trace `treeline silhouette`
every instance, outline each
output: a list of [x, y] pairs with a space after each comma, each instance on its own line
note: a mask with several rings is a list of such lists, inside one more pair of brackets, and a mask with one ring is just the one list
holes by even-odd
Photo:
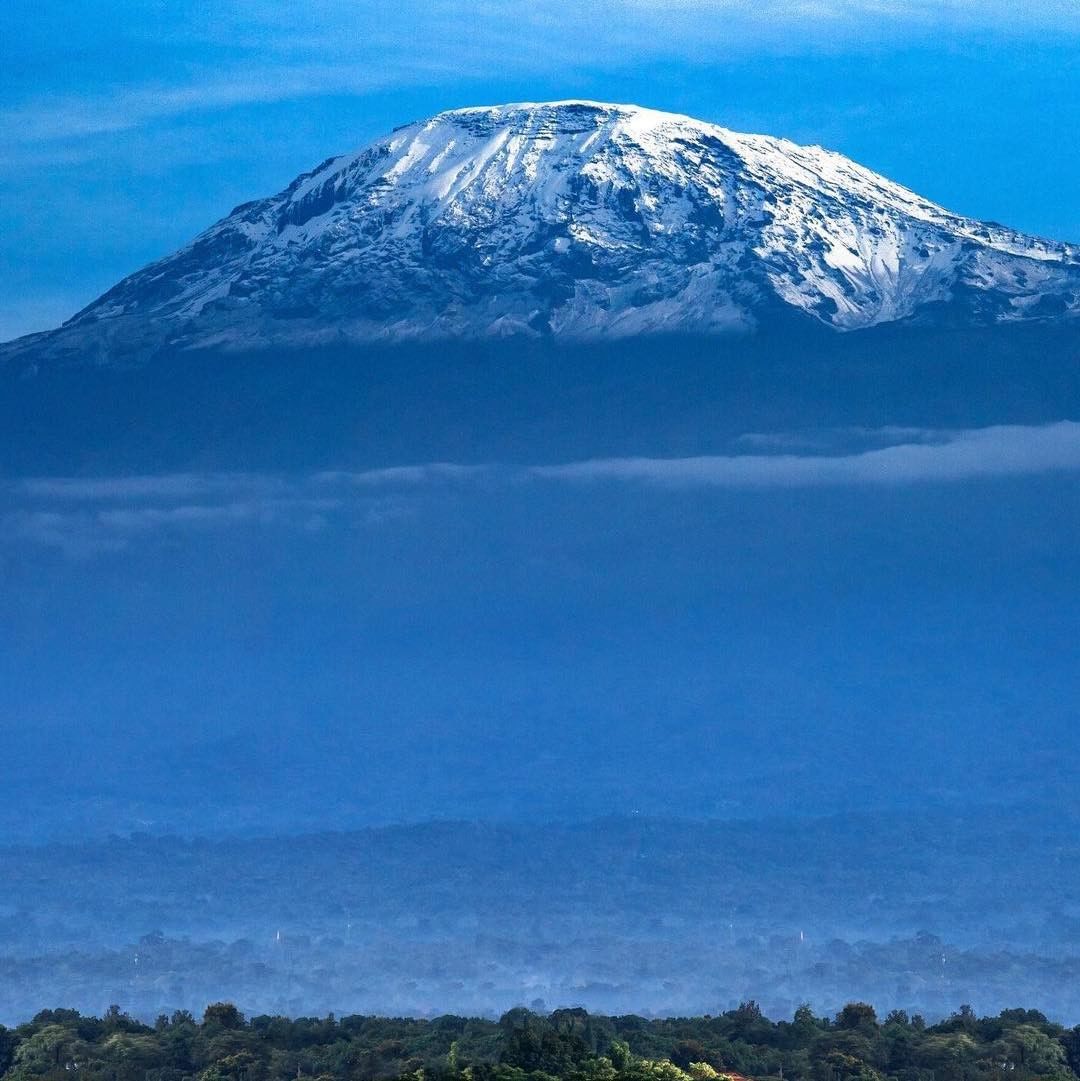
[[90, 1079], [96, 1081], [435, 1081], [742, 1081], [752, 1078], [785, 1081], [1020, 1081], [1036, 1078], [1075, 1081], [1080, 1073], [1080, 1026], [1068, 1029], [1035, 1010], [1013, 1009], [981, 1018], [967, 1005], [936, 1025], [897, 1009], [882, 1020], [868, 1003], [849, 1003], [834, 1018], [816, 1016], [808, 1006], [799, 1007], [791, 1020], [771, 1021], [752, 1000], [719, 1016], [659, 1019], [592, 1015], [577, 1007], [543, 1015], [517, 1007], [496, 1020], [446, 1016], [430, 1019], [357, 1016], [294, 1019], [265, 1015], [247, 1018], [231, 1003], [210, 1004], [200, 1020], [185, 1010], [161, 1016], [150, 1026], [112, 1006], [100, 1019], [65, 1009], [46, 1010], [13, 1030], [0, 1026], [0, 1076], [6, 1081]]

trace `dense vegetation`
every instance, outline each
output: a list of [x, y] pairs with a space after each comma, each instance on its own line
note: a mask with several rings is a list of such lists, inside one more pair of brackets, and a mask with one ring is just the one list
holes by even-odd
[[720, 1015], [685, 1019], [595, 1016], [582, 1009], [564, 1009], [545, 1016], [518, 1007], [497, 1021], [448, 1016], [431, 1019], [391, 1019], [361, 1016], [290, 1019], [278, 1016], [244, 1017], [232, 1003], [209, 1005], [200, 1021], [184, 1010], [147, 1025], [111, 1006], [103, 1018], [83, 1016], [75, 1010], [47, 1010], [14, 1029], [0, 1028], [0, 1073], [5, 1081], [59, 1081], [75, 1075], [97, 1081], [288, 1081], [312, 1078], [322, 1081], [550, 1081], [719, 1081], [724, 1075], [742, 1081], [746, 1076], [804, 1081], [1024, 1081], [1031, 1078], [1076, 1081], [1080, 1068], [1080, 1026], [1069, 1030], [1034, 1010], [1014, 1009], [982, 1019], [967, 1005], [942, 1022], [929, 1026], [920, 1016], [894, 1010], [882, 1021], [867, 1003], [849, 1003], [831, 1020], [800, 1006], [790, 1021], [770, 1022], [753, 1001]]

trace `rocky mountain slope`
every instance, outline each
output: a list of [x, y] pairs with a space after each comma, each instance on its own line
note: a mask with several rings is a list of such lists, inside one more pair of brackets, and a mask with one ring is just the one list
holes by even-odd
[[645, 334], [746, 331], [792, 315], [845, 331], [898, 321], [960, 325], [1076, 318], [1080, 313], [1080, 249], [955, 215], [835, 153], [764, 136], [740, 134], [690, 118], [634, 107], [584, 101], [455, 110], [403, 127], [355, 153], [328, 160], [275, 196], [242, 205], [178, 252], [126, 278], [60, 329], [6, 346], [7, 355], [126, 352], [168, 343], [246, 349], [270, 345], [555, 335], [571, 341]]

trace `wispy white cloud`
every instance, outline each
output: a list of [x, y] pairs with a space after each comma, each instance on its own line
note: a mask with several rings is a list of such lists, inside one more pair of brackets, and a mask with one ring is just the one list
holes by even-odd
[[1029, 4], [1018, 4], [1002, 0], [615, 0], [616, 6], [697, 12], [709, 12], [720, 15], [754, 17], [763, 21], [785, 20], [796, 23], [834, 23], [844, 20], [882, 20], [891, 25], [914, 24], [926, 25], [946, 23], [991, 26], [1024, 26], [1067, 27], [1080, 24], [1080, 13], [1072, 0], [1044, 0]]
[[358, 471], [329, 471], [297, 476], [243, 473], [188, 473], [95, 477], [37, 477], [16, 479], [0, 484], [0, 543], [30, 544], [81, 557], [121, 550], [141, 539], [253, 527], [280, 527], [296, 531], [321, 530], [333, 519], [359, 526], [381, 527], [414, 516], [416, 509], [414, 496], [419, 488], [428, 496], [436, 489], [495, 472], [488, 467], [434, 463]]
[[337, 510], [340, 504], [333, 500], [297, 499], [274, 500], [270, 499], [248, 499], [220, 504], [186, 504], [174, 507], [140, 507], [107, 509], [97, 513], [96, 520], [102, 527], [119, 535], [146, 532], [164, 528], [213, 528], [250, 522], [273, 523], [300, 510], [311, 513], [319, 513]]
[[332, 0], [302, 5], [232, 2], [219, 5], [215, 19], [206, 20], [184, 3], [162, 37], [146, 41], [159, 51], [168, 49], [170, 32], [179, 44], [197, 40], [229, 51], [212, 66], [179, 69], [146, 81], [71, 94], [41, 93], [0, 108], [0, 146], [18, 146], [110, 135], [186, 114], [330, 95], [361, 95], [382, 89], [490, 79], [492, 73], [519, 78], [667, 58], [716, 61], [716, 50], [779, 48], [788, 51], [842, 44], [862, 44], [947, 28], [1080, 33], [1080, 6], [1071, 0], [1018, 4], [995, 0], [599, 0], [576, 6], [549, 0], [408, 0], [391, 8], [361, 0]]
[[743, 488], [807, 487], [833, 485], [888, 485], [958, 481], [980, 477], [1000, 477], [1080, 469], [1080, 423], [1065, 421], [1040, 427], [1002, 426], [949, 433], [926, 433], [926, 438], [895, 445], [843, 455], [798, 455], [794, 454], [707, 456], [674, 459], [644, 458], [599, 459], [562, 465], [533, 467], [532, 475], [545, 480], [579, 482], [632, 482], [681, 487], [692, 486]]
[[17, 494], [42, 501], [96, 503], [186, 500], [226, 495], [231, 497], [240, 493], [268, 495], [289, 491], [289, 485], [284, 479], [272, 476], [228, 473], [212, 474], [181, 473], [176, 474], [89, 478], [31, 478], [14, 482], [10, 487]]
[[462, 465], [453, 463], [440, 462], [421, 465], [390, 467], [357, 472], [343, 471], [325, 471], [314, 475], [313, 480], [317, 483], [325, 485], [343, 484], [360, 488], [401, 486], [406, 487], [448, 481], [464, 481], [482, 476], [491, 472], [491, 467]]
[[[573, 489], [595, 485], [647, 486], [674, 489], [772, 489], [939, 484], [1080, 470], [1080, 422], [1064, 421], [1043, 426], [1001, 426], [951, 432], [904, 428], [751, 437], [755, 452], [680, 458], [615, 458], [530, 466], [471, 466], [441, 463], [356, 471], [326, 471], [298, 476], [220, 473], [98, 478], [37, 478], [9, 481], [0, 491], [0, 543], [37, 545], [77, 556], [121, 550], [136, 540], [196, 532], [273, 527], [307, 531], [322, 530], [332, 523], [380, 529], [423, 512], [426, 501], [450, 493], [478, 500], [497, 490], [539, 484]], [[866, 448], [842, 453], [820, 451], [839, 442]]]
[[[189, 83], [137, 85], [103, 94], [93, 93], [34, 99], [0, 110], [0, 130], [6, 133], [0, 144], [20, 145], [81, 139], [132, 130], [152, 122], [202, 112], [336, 94], [360, 95], [396, 84], [402, 76], [399, 65], [390, 64], [380, 69], [367, 64], [335, 63], [292, 64], [271, 62], [258, 67], [212, 74]], [[445, 66], [434, 62], [411, 67], [411, 74], [419, 79], [425, 71], [429, 78], [445, 72]]]
[[129, 542], [126, 537], [101, 529], [92, 516], [84, 513], [73, 514], [58, 510], [19, 508], [0, 515], [0, 540], [5, 546], [26, 545], [58, 551], [71, 558], [84, 558], [106, 552], [122, 550]]

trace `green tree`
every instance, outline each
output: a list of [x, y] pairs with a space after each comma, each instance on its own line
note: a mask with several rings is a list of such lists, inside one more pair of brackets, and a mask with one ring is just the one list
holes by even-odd
[[872, 1006], [863, 1002], [853, 1002], [845, 1005], [836, 1017], [836, 1024], [839, 1028], [851, 1030], [876, 1030], [878, 1025], [876, 1012]]
[[1065, 1049], [1059, 1041], [1050, 1037], [1033, 1025], [1022, 1024], [1008, 1028], [1000, 1038], [993, 1043], [991, 1051], [996, 1062], [1004, 1069], [1019, 1071], [1024, 1074], [1045, 1075], [1064, 1075], [1068, 1069]]
[[234, 1004], [225, 1002], [219, 1002], [207, 1006], [204, 1012], [203, 1021], [204, 1026], [210, 1026], [215, 1025], [227, 1030], [241, 1029], [245, 1024], [244, 1016]]
[[91, 1059], [92, 1047], [67, 1025], [47, 1024], [28, 1038], [20, 1042], [14, 1053], [12, 1065], [6, 1076], [6, 1081], [28, 1081], [32, 1078], [70, 1079], [72, 1073], [85, 1067]]

